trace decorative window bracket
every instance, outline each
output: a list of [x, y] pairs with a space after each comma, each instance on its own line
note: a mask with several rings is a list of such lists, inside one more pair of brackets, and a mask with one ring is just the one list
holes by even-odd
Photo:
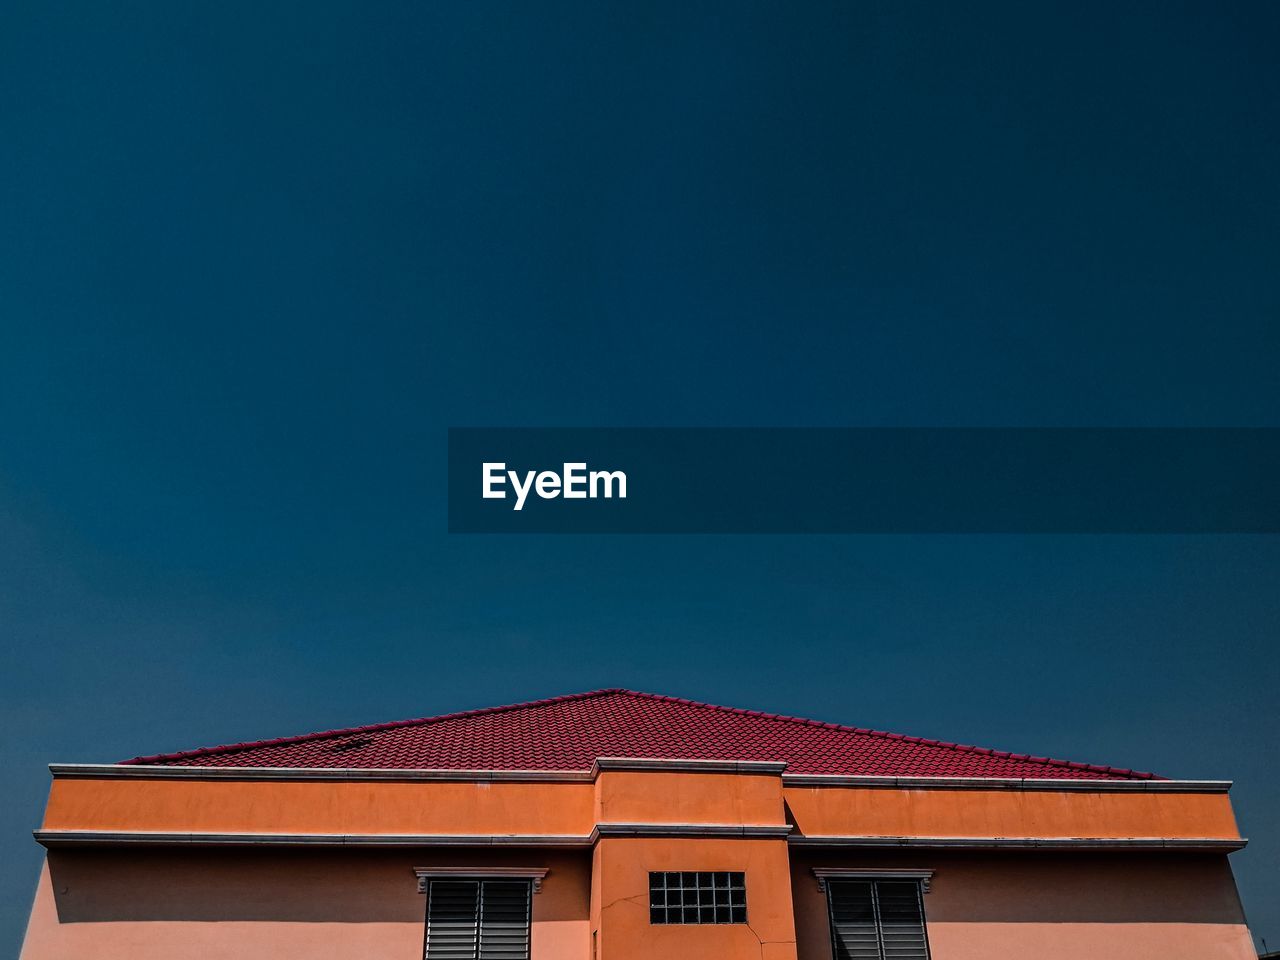
[[933, 870], [885, 869], [855, 869], [814, 867], [813, 871], [818, 883], [819, 890], [825, 892], [828, 880], [915, 880], [920, 883], [922, 893], [929, 893]]
[[532, 892], [536, 894], [541, 892], [542, 881], [550, 869], [543, 867], [533, 868], [527, 867], [415, 867], [414, 872], [418, 880], [418, 893], [426, 893], [429, 881], [433, 879], [489, 879], [532, 880]]

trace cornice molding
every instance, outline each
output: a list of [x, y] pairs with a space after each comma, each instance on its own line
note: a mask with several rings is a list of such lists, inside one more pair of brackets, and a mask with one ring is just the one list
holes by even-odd
[[393, 847], [589, 847], [593, 841], [591, 835], [546, 835], [326, 834], [220, 832], [192, 832], [36, 830], [34, 838], [45, 847], [83, 845], [197, 845], [344, 847], [364, 846]]
[[1113, 780], [1091, 779], [919, 777], [888, 777], [799, 774], [782, 773], [783, 787], [823, 787], [962, 790], [1011, 790], [1103, 793], [1109, 792], [1226, 793], [1231, 789], [1232, 781], [1200, 780]]
[[352, 768], [299, 768], [110, 764], [50, 764], [49, 769], [55, 779], [81, 778], [100, 779], [254, 780], [376, 781], [533, 782], [594, 782], [602, 771], [641, 772], [676, 772], [781, 775], [786, 766], [785, 762], [718, 760], [693, 760], [674, 758], [606, 758], [598, 758], [589, 770], [480, 770]]
[[491, 835], [449, 834], [358, 834], [126, 831], [34, 830], [34, 838], [45, 847], [80, 845], [205, 845], [342, 847], [365, 846], [396, 847], [562, 847], [591, 848], [600, 838], [625, 837], [741, 838], [755, 839], [788, 837], [792, 829], [790, 825], [689, 824], [660, 824], [609, 823], [597, 825], [588, 835], [532, 834]]
[[792, 835], [787, 842], [795, 846], [881, 849], [906, 847], [932, 849], [1038, 849], [1061, 850], [1168, 850], [1230, 852], [1244, 848], [1248, 841], [1243, 838], [1052, 838], [911, 837], [827, 835]]
[[591, 771], [593, 778], [603, 771], [650, 772], [696, 772], [781, 775], [787, 766], [785, 761], [712, 760], [669, 758], [627, 758], [601, 757], [594, 761]]
[[97, 779], [150, 779], [270, 781], [274, 780], [355, 781], [555, 782], [592, 782], [595, 776], [589, 771], [395, 769], [369, 768], [298, 768], [91, 764], [49, 764], [54, 779], [82, 778]]
[[48, 766], [54, 779], [145, 779], [275, 781], [417, 781], [590, 783], [607, 771], [651, 772], [728, 773], [781, 776], [784, 787], [800, 788], [823, 787], [906, 789], [1111, 792], [1227, 793], [1232, 781], [1204, 780], [1124, 780], [1031, 778], [893, 777], [785, 773], [785, 761], [699, 760], [673, 758], [601, 758], [597, 759], [589, 770], [487, 770], [351, 768], [303, 768], [53, 763]]
[[602, 838], [625, 837], [678, 837], [723, 838], [787, 838], [793, 830], [791, 825], [683, 824], [645, 824], [603, 823], [596, 826], [592, 834], [592, 842]]
[[53, 830], [34, 830], [34, 838], [45, 847], [83, 845], [198, 845], [346, 847], [557, 847], [590, 848], [602, 838], [644, 837], [786, 839], [790, 845], [808, 847], [892, 849], [906, 847], [932, 849], [1171, 850], [1229, 852], [1241, 849], [1249, 842], [1243, 838], [1052, 838], [908, 837], [834, 835], [796, 835], [790, 825], [682, 824], [642, 824], [608, 823], [597, 825], [589, 835], [549, 834], [478, 835], [462, 834], [353, 834]]

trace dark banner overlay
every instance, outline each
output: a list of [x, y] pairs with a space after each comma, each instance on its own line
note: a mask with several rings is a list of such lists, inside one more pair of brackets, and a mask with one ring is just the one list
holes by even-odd
[[1280, 429], [877, 429], [454, 428], [449, 431], [449, 531], [459, 533], [1280, 533]]

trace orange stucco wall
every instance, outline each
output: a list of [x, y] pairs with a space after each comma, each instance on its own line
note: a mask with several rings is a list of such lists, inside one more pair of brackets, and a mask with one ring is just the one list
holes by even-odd
[[[186, 956], [215, 960], [376, 958], [421, 960], [425, 904], [416, 890], [413, 866], [525, 866], [551, 870], [533, 901], [533, 960], [831, 960], [826, 907], [812, 867], [919, 868], [934, 870], [933, 889], [924, 899], [934, 960], [1110, 958], [1165, 960], [1250, 960], [1249, 939], [1225, 854], [1215, 853], [812, 848], [789, 843], [784, 836], [721, 837], [672, 835], [671, 825], [793, 825], [793, 836], [1035, 838], [1237, 838], [1237, 828], [1225, 793], [1181, 792], [918, 788], [856, 785], [786, 786], [777, 773], [602, 768], [594, 782], [283, 780], [241, 781], [102, 776], [58, 777], [53, 785], [44, 826], [48, 831], [449, 836], [504, 837], [512, 846], [332, 847], [121, 846], [108, 837], [101, 846], [52, 846], [31, 918], [22, 960], [158, 960]], [[747, 876], [748, 924], [652, 926], [647, 905], [649, 871], [742, 870]], [[648, 835], [588, 838], [597, 824], [649, 825]], [[569, 838], [577, 847], [518, 845], [524, 836]]]
[[[588, 960], [595, 930], [598, 960], [679, 957], [683, 960], [831, 960], [826, 904], [812, 867], [912, 868], [933, 870], [931, 890], [924, 899], [933, 960], [984, 960], [1035, 957], [1039, 960], [1253, 960], [1250, 943], [1227, 860], [1220, 854], [889, 851], [857, 854], [790, 851], [778, 840], [607, 838], [588, 851], [509, 850], [359, 851], [187, 849], [80, 849], [51, 851], [41, 881], [21, 960], [168, 960], [175, 955], [213, 960], [420, 958], [425, 904], [411, 871], [414, 866], [536, 866], [550, 869], [533, 901], [533, 960]], [[749, 925], [660, 927], [648, 925], [648, 870], [741, 869], [747, 874]]]
[[683, 823], [780, 825], [785, 822], [781, 780], [777, 775], [685, 772], [602, 771], [597, 780], [596, 818], [598, 823]]
[[108, 779], [55, 779], [46, 813], [44, 828], [69, 830], [371, 834], [513, 834], [588, 835], [594, 825], [593, 788], [591, 783], [315, 781], [231, 781]]
[[[593, 930], [597, 932], [597, 960], [649, 960], [667, 957], [694, 960], [796, 960], [788, 850], [784, 840], [633, 838], [606, 838], [598, 843], [593, 866]], [[649, 871], [745, 871], [747, 891], [747, 923], [718, 925], [651, 925], [649, 917]]]
[[1074, 838], [1236, 838], [1240, 835], [1226, 793], [1102, 792], [1031, 790], [968, 790], [843, 787], [787, 787], [786, 801], [798, 833], [805, 835], [841, 835], [897, 837]]
[[596, 783], [316, 781], [226, 781], [71, 778], [54, 780], [44, 824], [46, 829], [120, 831], [375, 834], [588, 835], [596, 823], [794, 824], [797, 834], [904, 837], [1237, 838], [1239, 834], [1226, 793], [1102, 792], [1034, 790], [916, 789], [847, 786], [783, 788], [777, 775], [602, 771]]
[[549, 868], [540, 892], [532, 898], [532, 960], [588, 960], [589, 856], [587, 852], [460, 850], [426, 852], [416, 851], [201, 850], [183, 849], [51, 851], [42, 873], [21, 960], [170, 960], [175, 957], [226, 960], [401, 958], [421, 958], [426, 900], [418, 891], [413, 866], [532, 866]]
[[933, 960], [983, 960], [1033, 957], [1039, 960], [1252, 960], [1255, 956], [1227, 858], [1220, 854], [1140, 854], [1012, 852], [982, 853], [902, 852], [859, 855], [803, 854], [792, 856], [792, 882], [800, 960], [832, 960], [826, 900], [811, 869], [816, 866], [868, 869], [907, 868], [933, 870], [930, 892], [923, 896], [927, 929]]

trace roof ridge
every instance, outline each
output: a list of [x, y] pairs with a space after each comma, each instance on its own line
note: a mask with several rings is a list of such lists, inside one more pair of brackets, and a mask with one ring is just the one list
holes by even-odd
[[369, 733], [414, 726], [424, 726], [432, 723], [543, 706], [607, 695], [632, 692], [619, 688], [602, 688], [595, 690], [503, 705], [455, 712], [446, 714], [313, 732], [291, 736], [196, 748], [192, 750], [140, 756], [118, 761], [115, 765], [142, 765], [198, 757], [220, 755], [260, 747], [286, 745], [362, 733]]
[[890, 732], [798, 717], [725, 706], [671, 696], [628, 689], [617, 689], [603, 692], [621, 693], [653, 700], [677, 703], [745, 716], [764, 718], [905, 742], [954, 750], [960, 752], [1023, 761], [1061, 768], [1111, 774], [1136, 779], [1166, 779], [1153, 773], [1104, 765], [1091, 764], [1046, 757], [1041, 757]]

